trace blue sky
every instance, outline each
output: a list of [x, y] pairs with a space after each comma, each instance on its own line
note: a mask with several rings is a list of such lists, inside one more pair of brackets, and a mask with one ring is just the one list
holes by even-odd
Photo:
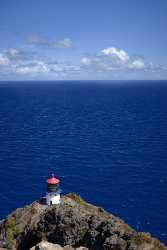
[[18, 80], [53, 79], [57, 80], [62, 79], [123, 79], [167, 79], [167, 33], [166, 29], [167, 23], [167, 0], [102, 0], [45, 0], [0, 0], [0, 80]]

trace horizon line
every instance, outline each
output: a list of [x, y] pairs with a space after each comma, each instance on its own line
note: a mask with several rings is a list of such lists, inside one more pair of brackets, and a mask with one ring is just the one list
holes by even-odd
[[109, 80], [97, 79], [99, 80], [92, 79], [88, 80], [90, 79], [85, 80], [75, 79], [70, 80], [72, 79], [65, 80], [61, 79], [59, 80], [55, 79], [55, 80], [50, 79], [46, 80], [48, 79], [42, 80], [43, 79], [30, 80], [32, 79], [21, 80], [17, 79], [19, 80], [0, 80], [0, 84], [2, 82], [40, 82], [38, 81], [43, 82], [47, 82], [45, 81], [53, 82], [57, 82], [64, 81], [62, 82], [68, 81], [66, 82], [76, 81], [74, 82], [81, 81], [106, 81], [104, 82], [111, 81], [109, 82], [114, 81], [112, 82], [118, 81], [116, 82], [121, 81], [121, 82], [130, 81], [141, 81], [139, 82], [144, 81], [167, 81], [167, 79], [124, 79], [126, 80], [120, 79], [107, 79]]

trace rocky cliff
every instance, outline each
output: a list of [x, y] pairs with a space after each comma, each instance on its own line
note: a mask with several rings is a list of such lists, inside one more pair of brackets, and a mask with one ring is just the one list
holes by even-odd
[[63, 249], [70, 250], [75, 249], [82, 250], [86, 249], [95, 250], [107, 250], [111, 249], [116, 250], [167, 250], [167, 247], [162, 244], [159, 240], [153, 238], [147, 233], [137, 232], [120, 219], [102, 209], [87, 203], [78, 196], [74, 194], [70, 194], [63, 197], [61, 205], [53, 205], [49, 207], [44, 206], [41, 201], [37, 201], [23, 208], [19, 208], [4, 219], [0, 224], [0, 249], [37, 250], [35, 249], [48, 250], [59, 250]]

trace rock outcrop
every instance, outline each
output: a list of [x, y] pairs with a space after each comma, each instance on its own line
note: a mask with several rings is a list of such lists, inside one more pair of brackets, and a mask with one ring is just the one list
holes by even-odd
[[45, 250], [62, 250], [60, 249], [72, 250], [76, 249], [80, 250], [84, 250], [88, 249], [93, 250], [159, 250], [167, 250], [167, 247], [147, 233], [137, 232], [120, 219], [102, 209], [87, 203], [78, 196], [74, 194], [70, 194], [63, 197], [61, 205], [53, 205], [49, 207], [44, 206], [41, 202], [35, 202], [23, 208], [18, 209], [12, 213], [4, 220], [0, 224], [0, 246], [7, 249], [30, 250], [28, 249], [34, 250], [38, 249]]
[[74, 248], [69, 245], [62, 247], [60, 245], [47, 242], [48, 241], [43, 241], [41, 242], [35, 246], [30, 249], [31, 250], [40, 250], [38, 249], [43, 250], [87, 250], [89, 249], [84, 247]]

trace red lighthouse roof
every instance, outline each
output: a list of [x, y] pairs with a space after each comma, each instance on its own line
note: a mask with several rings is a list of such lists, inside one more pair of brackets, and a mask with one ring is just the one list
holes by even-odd
[[47, 183], [50, 184], [54, 184], [52, 185], [59, 184], [60, 180], [56, 178], [55, 178], [54, 174], [50, 174], [52, 175], [47, 179]]

